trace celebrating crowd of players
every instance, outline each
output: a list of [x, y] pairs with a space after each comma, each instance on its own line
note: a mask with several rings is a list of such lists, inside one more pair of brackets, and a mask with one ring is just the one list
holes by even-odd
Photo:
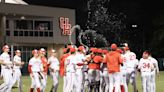
[[[45, 92], [46, 85], [48, 85], [47, 80], [48, 71], [50, 71], [50, 75], [52, 76], [53, 83], [52, 87], [51, 92], [56, 92], [59, 84], [59, 76], [63, 78], [63, 92], [120, 92], [128, 92], [128, 85], [130, 82], [133, 86], [133, 92], [138, 92], [136, 85], [136, 75], [138, 71], [141, 73], [143, 92], [156, 92], [155, 79], [156, 74], [159, 74], [159, 72], [157, 60], [152, 57], [150, 51], [144, 51], [141, 59], [137, 60], [135, 52], [131, 52], [128, 46], [122, 48], [118, 48], [116, 44], [111, 44], [110, 51], [105, 49], [97, 48], [92, 48], [88, 51], [82, 46], [77, 47], [73, 45], [69, 45], [63, 49], [63, 54], [59, 61], [56, 56], [56, 52], [53, 48], [50, 52], [50, 57], [46, 58], [46, 51], [43, 47], [39, 50], [36, 49], [32, 51], [32, 56], [28, 63], [28, 70], [30, 74], [31, 82], [30, 92], [34, 92], [35, 90], [38, 92]], [[12, 61], [11, 61], [9, 53], [9, 46], [5, 44], [2, 48], [3, 52], [0, 56], [1, 72], [1, 78], [3, 79], [3, 83], [0, 86], [0, 92], [11, 92], [12, 87], [17, 81], [19, 90], [19, 92], [23, 92], [22, 87], [21, 72], [20, 70], [24, 63], [21, 59], [21, 50], [15, 50], [15, 55]]]

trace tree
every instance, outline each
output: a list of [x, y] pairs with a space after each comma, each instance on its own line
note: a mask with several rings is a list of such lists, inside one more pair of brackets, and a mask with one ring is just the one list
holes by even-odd
[[88, 20], [86, 25], [87, 29], [91, 29], [96, 31], [98, 33], [103, 34], [103, 36], [105, 36], [109, 43], [116, 43], [121, 44], [119, 43], [127, 42], [127, 40], [124, 34], [127, 33], [123, 31], [126, 31], [126, 25], [125, 21], [127, 16], [122, 13], [117, 14], [111, 13], [110, 13], [108, 8], [104, 7], [109, 3], [109, 0], [89, 0], [88, 3]]
[[96, 47], [100, 48], [105, 47], [108, 45], [107, 42], [107, 41], [103, 36], [103, 35], [95, 33], [97, 32], [93, 30], [85, 30], [85, 31], [81, 36], [82, 43], [88, 46], [89, 47]]

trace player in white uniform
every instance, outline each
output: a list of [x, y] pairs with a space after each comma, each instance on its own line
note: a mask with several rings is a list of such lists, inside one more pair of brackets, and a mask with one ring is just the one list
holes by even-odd
[[14, 65], [13, 70], [14, 71], [13, 74], [13, 86], [16, 82], [17, 80], [19, 91], [20, 92], [22, 92], [22, 83], [21, 76], [22, 76], [20, 68], [22, 67], [23, 64], [24, 66], [24, 62], [21, 61], [21, 56], [20, 58], [21, 54], [21, 51], [20, 50], [16, 50], [15, 53], [15, 55], [13, 61]]
[[31, 81], [31, 87], [30, 92], [33, 92], [34, 90], [35, 87], [37, 91], [37, 92], [41, 92], [41, 86], [40, 79], [43, 79], [43, 75], [41, 73], [43, 70], [43, 66], [40, 58], [38, 54], [38, 50], [33, 50], [32, 52], [33, 56], [30, 60], [29, 62], [28, 69], [30, 73]]
[[76, 77], [75, 76], [76, 69], [75, 71], [76, 59], [75, 54], [76, 56], [75, 52], [76, 52], [75, 48], [71, 47], [70, 50], [71, 55], [69, 55], [66, 59], [65, 63], [66, 75], [66, 80], [68, 80], [67, 83], [66, 87], [64, 91], [65, 92], [72, 92], [73, 91], [74, 92], [75, 91], [74, 87], [75, 89], [75, 82], [78, 82], [76, 81], [75, 80]]
[[[123, 59], [123, 63], [120, 67], [120, 72], [121, 76], [120, 74], [121, 78], [121, 91], [123, 92], [128, 92], [127, 81], [126, 82], [127, 69], [126, 62], [124, 60], [125, 56], [124, 58], [124, 53], [121, 49], [117, 49], [118, 52], [121, 53], [121, 58]], [[123, 91], [123, 90], [124, 90], [125, 91]]]
[[136, 75], [137, 69], [136, 69], [138, 65], [138, 60], [136, 58], [136, 54], [135, 53], [130, 51], [129, 47], [125, 47], [124, 49], [125, 51], [124, 58], [123, 59], [125, 63], [127, 70], [127, 86], [129, 84], [129, 80], [130, 82], [133, 86], [133, 92], [137, 92], [136, 81]]
[[[103, 62], [102, 64], [101, 62], [101, 66], [100, 77], [101, 75], [100, 80], [100, 92], [108, 92], [109, 90], [109, 78], [108, 74], [107, 63]], [[104, 50], [102, 51], [103, 55], [104, 60], [105, 58], [105, 56], [108, 52], [108, 50]]]
[[141, 59], [140, 60], [138, 67], [138, 69], [140, 69], [142, 81], [142, 84], [143, 92], [151, 92], [151, 87], [150, 83], [151, 77], [151, 73], [154, 68], [153, 61], [152, 63], [151, 59], [147, 58], [149, 57], [149, 52], [145, 51], [144, 53], [143, 51], [143, 55]]
[[45, 92], [47, 81], [48, 65], [48, 61], [46, 57], [46, 50], [43, 48], [42, 47], [39, 51], [39, 56], [41, 60], [43, 67], [43, 72], [40, 73], [44, 76], [43, 77], [41, 80], [41, 92]]
[[76, 59], [76, 66], [75, 64], [76, 72], [76, 81], [79, 81], [77, 82], [76, 83], [76, 92], [82, 92], [83, 88], [84, 88], [83, 85], [83, 79], [84, 81], [83, 77], [84, 79], [84, 74], [82, 70], [85, 58], [84, 51], [85, 50], [83, 46], [79, 46], [78, 49], [78, 53], [77, 51], [75, 58], [76, 56], [77, 61]]
[[156, 83], [155, 81], [156, 77], [156, 73], [159, 78], [159, 72], [158, 61], [150, 55], [149, 56], [149, 60], [150, 58], [153, 63], [154, 67], [154, 68], [152, 72], [151, 73], [151, 92], [156, 92]]
[[50, 67], [50, 71], [53, 81], [53, 86], [51, 90], [51, 92], [57, 92], [57, 90], [59, 82], [59, 61], [56, 56], [56, 52], [53, 48], [51, 51], [51, 55], [48, 59], [48, 62], [50, 65], [49, 69]]
[[11, 62], [10, 57], [8, 53], [9, 51], [9, 47], [10, 46], [6, 45], [4, 46], [3, 47], [3, 52], [0, 56], [1, 71], [1, 76], [3, 77], [4, 83], [0, 85], [0, 92], [11, 92], [12, 86], [12, 66], [13, 68], [12, 61]]

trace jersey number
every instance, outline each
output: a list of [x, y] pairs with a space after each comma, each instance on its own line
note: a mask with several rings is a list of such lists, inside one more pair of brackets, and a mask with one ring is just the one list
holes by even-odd
[[150, 68], [150, 63], [143, 63], [143, 68]]

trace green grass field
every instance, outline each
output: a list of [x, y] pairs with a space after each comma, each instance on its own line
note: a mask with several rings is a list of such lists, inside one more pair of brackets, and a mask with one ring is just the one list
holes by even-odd
[[[163, 71], [161, 72], [160, 73], [160, 77], [156, 79], [157, 92], [164, 92], [164, 71]], [[31, 81], [29, 76], [23, 76], [23, 92], [29, 92]], [[140, 92], [142, 92], [141, 79], [140, 75], [138, 75], [137, 78], [137, 87], [139, 91]], [[49, 76], [48, 79], [47, 86], [46, 91], [46, 92], [50, 92], [50, 88], [52, 87], [52, 80]], [[59, 83], [58, 92], [62, 92], [62, 87], [63, 81], [62, 83], [62, 78], [61, 78]], [[14, 86], [12, 92], [18, 92], [18, 89], [15, 87]], [[134, 92], [132, 91], [132, 87], [130, 84], [129, 86], [129, 92]], [[2, 83], [2, 79], [0, 82], [1, 83]]]

